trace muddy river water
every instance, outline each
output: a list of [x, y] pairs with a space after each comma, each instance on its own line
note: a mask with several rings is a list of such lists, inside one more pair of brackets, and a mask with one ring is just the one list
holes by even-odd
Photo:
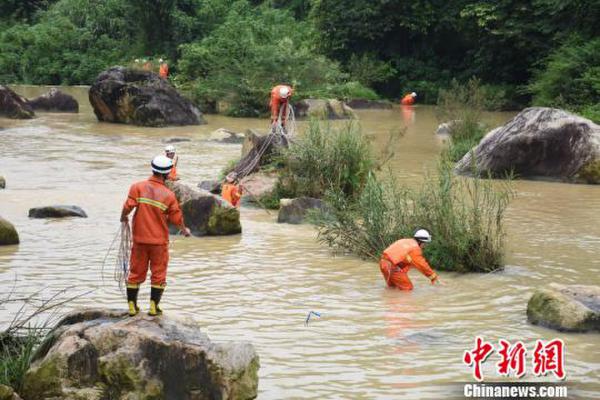
[[[507, 266], [503, 272], [483, 275], [441, 274], [446, 286], [430, 286], [425, 278], [412, 273], [415, 290], [409, 293], [385, 289], [377, 264], [350, 256], [333, 256], [326, 247], [317, 243], [313, 227], [276, 224], [276, 214], [250, 207], [241, 207], [243, 233], [237, 236], [192, 238], [172, 237], [171, 260], [163, 306], [165, 313], [195, 320], [215, 340], [248, 340], [254, 344], [261, 358], [259, 399], [426, 399], [461, 398], [461, 382], [472, 381], [472, 370], [462, 363], [463, 352], [472, 348], [477, 334], [495, 343], [500, 339], [523, 341], [531, 352], [537, 339], [563, 338], [566, 346], [566, 369], [571, 398], [600, 399], [600, 334], [564, 334], [528, 324], [524, 310], [532, 291], [551, 282], [600, 285], [600, 187], [546, 182], [520, 181], [515, 184], [517, 196], [507, 211]], [[215, 177], [227, 161], [239, 155], [241, 146], [208, 141], [211, 132], [220, 127], [242, 132], [247, 128], [265, 129], [268, 121], [207, 115], [208, 124], [196, 127], [150, 128], [98, 123], [88, 103], [86, 87], [63, 88], [79, 100], [80, 114], [39, 113], [35, 119], [22, 121], [0, 119], [0, 173], [7, 179], [7, 188], [0, 191], [0, 214], [17, 226], [22, 244], [0, 248], [0, 279], [7, 289], [15, 285], [22, 293], [43, 288], [48, 294], [74, 285], [73, 292], [96, 289], [65, 307], [88, 306], [126, 307], [125, 301], [112, 277], [112, 264], [102, 273], [102, 261], [119, 225], [120, 210], [130, 184], [149, 175], [148, 161], [164, 148], [163, 138], [184, 137], [192, 141], [175, 144], [180, 155], [179, 173], [190, 186]], [[390, 130], [408, 127], [398, 144], [392, 166], [399, 179], [415, 183], [434, 163], [444, 143], [434, 133], [438, 123], [433, 107], [417, 106], [412, 113], [398, 109], [358, 111], [361, 126], [381, 146]], [[75, 204], [85, 209], [90, 218], [55, 220], [29, 219], [26, 214], [31, 207], [53, 204]], [[499, 124], [511, 118], [511, 113], [495, 113], [485, 116], [489, 124]], [[40, 87], [15, 87], [20, 94], [32, 97], [48, 91]], [[486, 377], [497, 378], [494, 365], [497, 359], [493, 357], [483, 366]], [[304, 323], [308, 311], [321, 312], [321, 318], [312, 318], [308, 327]], [[140, 294], [140, 304], [147, 308], [148, 284]], [[537, 380], [528, 364], [526, 381]], [[6, 323], [10, 312], [2, 310], [0, 322]]]

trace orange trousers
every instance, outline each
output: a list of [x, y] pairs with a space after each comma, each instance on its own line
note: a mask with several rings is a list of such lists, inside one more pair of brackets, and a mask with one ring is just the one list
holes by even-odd
[[131, 251], [130, 268], [127, 280], [128, 284], [138, 284], [143, 283], [146, 279], [148, 268], [151, 270], [151, 284], [163, 286], [166, 284], [166, 276], [169, 257], [169, 252], [168, 245], [157, 245], [134, 243]]
[[389, 287], [395, 287], [401, 290], [413, 290], [413, 285], [406, 271], [402, 271], [396, 268], [388, 259], [382, 258], [380, 261], [380, 269], [383, 276], [385, 280]]

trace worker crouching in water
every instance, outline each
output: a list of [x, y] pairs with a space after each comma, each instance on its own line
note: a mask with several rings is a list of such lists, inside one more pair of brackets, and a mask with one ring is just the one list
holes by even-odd
[[147, 180], [135, 183], [130, 187], [128, 197], [123, 207], [121, 215], [121, 221], [127, 224], [129, 213], [135, 208], [132, 230], [133, 244], [131, 252], [130, 268], [127, 280], [127, 297], [130, 317], [138, 314], [139, 310], [137, 299], [140, 284], [145, 281], [149, 266], [151, 271], [151, 290], [149, 315], [154, 316], [162, 314], [159, 304], [166, 284], [166, 275], [169, 256], [168, 250], [169, 236], [168, 223], [178, 226], [186, 237], [190, 236], [190, 230], [185, 226], [182, 213], [174, 193], [165, 186], [165, 182], [173, 166], [172, 160], [160, 154], [152, 160], [151, 164], [153, 175]]
[[429, 278], [432, 284], [439, 283], [438, 275], [432, 269], [424, 257], [422, 250], [427, 244], [431, 242], [431, 236], [427, 230], [423, 229], [418, 229], [413, 238], [400, 239], [385, 249], [380, 261], [380, 269], [387, 284], [391, 287], [395, 287], [401, 290], [413, 290], [413, 285], [408, 276], [408, 271], [413, 267], [417, 268], [422, 274]]
[[401, 103], [403, 105], [413, 105], [415, 102], [417, 95], [415, 92], [411, 92], [413, 93], [407, 94], [402, 98]]
[[234, 207], [239, 208], [242, 194], [242, 190], [238, 182], [238, 176], [236, 172], [231, 172], [226, 176], [225, 181], [222, 186], [221, 197], [228, 202]]

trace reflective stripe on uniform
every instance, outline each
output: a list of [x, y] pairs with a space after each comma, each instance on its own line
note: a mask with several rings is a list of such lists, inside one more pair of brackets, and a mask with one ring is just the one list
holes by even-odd
[[166, 211], [168, 208], [168, 206], [158, 201], [147, 198], [141, 197], [137, 198], [137, 203], [147, 204], [158, 208], [162, 210], [162, 211]]

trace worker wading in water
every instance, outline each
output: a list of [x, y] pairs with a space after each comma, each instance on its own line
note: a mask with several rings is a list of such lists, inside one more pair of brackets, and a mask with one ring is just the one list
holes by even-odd
[[418, 229], [413, 238], [400, 239], [385, 249], [380, 260], [380, 269], [387, 284], [391, 287], [395, 287], [401, 290], [413, 290], [413, 285], [408, 276], [408, 271], [413, 267], [417, 268], [422, 274], [429, 278], [432, 284], [439, 283], [438, 275], [432, 269], [424, 257], [422, 250], [427, 244], [431, 242], [431, 236], [427, 230], [423, 229]]
[[222, 186], [221, 197], [228, 202], [234, 207], [239, 208], [240, 204], [240, 200], [242, 195], [242, 190], [238, 182], [238, 176], [236, 172], [231, 172], [226, 176], [225, 181]]
[[286, 124], [287, 120], [288, 106], [289, 98], [293, 95], [293, 90], [291, 86], [285, 85], [276, 85], [271, 91], [270, 101], [271, 115], [271, 119], [272, 129], [274, 129], [278, 120], [280, 114], [282, 115], [281, 126], [285, 129]]
[[165, 156], [172, 160], [173, 165], [167, 179], [170, 180], [175, 181], [180, 179], [177, 174], [178, 157], [176, 154], [176, 150], [174, 146], [172, 145], [167, 145], [165, 148]]
[[403, 105], [413, 105], [417, 96], [418, 95], [414, 92], [407, 94], [402, 98], [401, 103]]
[[182, 213], [174, 193], [165, 186], [165, 181], [173, 166], [171, 159], [160, 154], [152, 160], [151, 164], [153, 175], [147, 180], [135, 183], [130, 187], [128, 197], [123, 207], [121, 215], [121, 222], [128, 223], [128, 215], [135, 208], [132, 230], [133, 240], [130, 262], [130, 268], [127, 280], [127, 297], [130, 316], [135, 316], [139, 311], [137, 300], [140, 284], [144, 282], [149, 267], [151, 271], [151, 290], [149, 315], [154, 316], [162, 314], [159, 304], [166, 284], [166, 275], [169, 256], [168, 250], [169, 236], [168, 223], [178, 226], [186, 237], [190, 236], [190, 230], [185, 226]]
[[159, 76], [164, 79], [167, 79], [169, 74], [169, 67], [166, 61], [161, 58], [160, 60], [159, 58]]

